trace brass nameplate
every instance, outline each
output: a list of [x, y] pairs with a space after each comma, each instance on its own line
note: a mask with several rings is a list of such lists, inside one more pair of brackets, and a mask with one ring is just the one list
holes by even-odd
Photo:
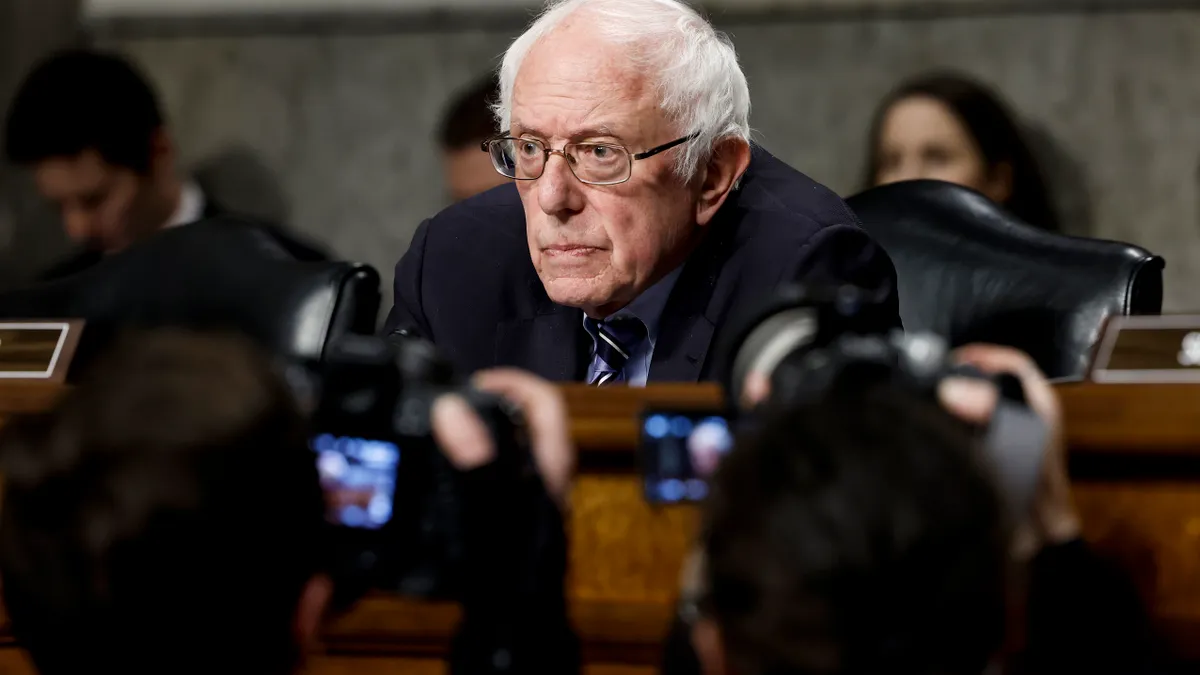
[[20, 322], [0, 322], [0, 379], [26, 379], [65, 382], [67, 368], [78, 342], [83, 323], [79, 321], [24, 321]]
[[1112, 317], [1107, 323], [1094, 360], [1090, 376], [1093, 381], [1116, 383], [1187, 383], [1200, 382], [1200, 315], [1167, 315], [1155, 316]]

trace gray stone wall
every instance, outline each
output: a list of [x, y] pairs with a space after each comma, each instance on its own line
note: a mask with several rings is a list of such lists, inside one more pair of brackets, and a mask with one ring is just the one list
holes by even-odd
[[[998, 86], [1042, 136], [1057, 194], [1073, 231], [1138, 243], [1167, 256], [1167, 310], [1200, 308], [1200, 210], [1200, 10], [1086, 11], [1063, 5], [1051, 12], [1027, 3], [1017, 10], [941, 12], [930, 2], [921, 11], [717, 13], [718, 24], [733, 34], [751, 83], [756, 136], [767, 148], [845, 195], [858, 190], [868, 121], [879, 98], [902, 77], [930, 68], [955, 66]], [[148, 30], [129, 23], [98, 31], [100, 42], [125, 50], [141, 62], [161, 88], [188, 163], [202, 165], [223, 201], [267, 214], [283, 214], [294, 228], [329, 243], [343, 255], [377, 265], [387, 278], [416, 226], [445, 203], [432, 135], [442, 104], [457, 88], [493, 66], [509, 40], [520, 31], [521, 16], [489, 17], [485, 20], [344, 21], [274, 30], [206, 23], [203, 30]]]
[[[0, 286], [27, 277], [62, 253], [66, 247], [65, 238], [53, 217], [37, 201], [27, 176], [0, 162]], [[78, 37], [77, 22], [80, 0], [0, 0], [0, 111], [6, 110], [13, 91], [28, 68], [47, 51], [68, 44]]]

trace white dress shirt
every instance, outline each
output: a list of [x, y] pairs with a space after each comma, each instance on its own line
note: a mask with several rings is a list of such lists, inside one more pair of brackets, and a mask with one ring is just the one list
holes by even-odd
[[164, 229], [195, 222], [202, 218], [206, 205], [206, 199], [201, 189], [194, 181], [188, 180], [183, 184], [179, 203], [175, 211], [165, 225]]

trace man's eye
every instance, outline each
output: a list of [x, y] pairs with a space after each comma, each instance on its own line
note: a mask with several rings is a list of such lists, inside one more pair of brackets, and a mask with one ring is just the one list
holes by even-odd
[[529, 141], [520, 143], [519, 150], [522, 155], [526, 157], [533, 157], [541, 152], [540, 146], [536, 143]]
[[589, 158], [600, 161], [610, 161], [616, 156], [616, 151], [609, 146], [597, 145], [592, 146], [587, 146], [586, 150]]

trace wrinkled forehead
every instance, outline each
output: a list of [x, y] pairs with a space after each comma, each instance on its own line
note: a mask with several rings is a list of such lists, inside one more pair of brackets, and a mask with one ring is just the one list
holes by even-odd
[[549, 34], [533, 46], [518, 71], [514, 84], [511, 113], [513, 130], [555, 140], [572, 140], [584, 136], [613, 136], [630, 142], [659, 133], [667, 121], [660, 104], [655, 78], [641, 63], [635, 46], [607, 42], [594, 35], [566, 26]]

